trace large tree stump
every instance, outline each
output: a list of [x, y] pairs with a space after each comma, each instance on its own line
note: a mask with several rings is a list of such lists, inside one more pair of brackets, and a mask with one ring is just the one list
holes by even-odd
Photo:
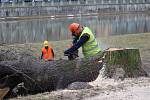
[[104, 76], [110, 77], [110, 78], [114, 77], [115, 78], [120, 76], [121, 77], [132, 77], [145, 76], [146, 74], [147, 73], [143, 70], [142, 66], [142, 62], [141, 61], [139, 49], [119, 48], [110, 48], [105, 51], [105, 59], [106, 65], [104, 73]]

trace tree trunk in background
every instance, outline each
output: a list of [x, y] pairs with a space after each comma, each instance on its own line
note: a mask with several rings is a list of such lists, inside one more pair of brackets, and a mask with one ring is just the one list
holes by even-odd
[[104, 77], [105, 76], [112, 78], [112, 77], [116, 78], [123, 77], [121, 78], [128, 77], [132, 77], [145, 76], [146, 74], [147, 73], [143, 70], [141, 61], [139, 49], [132, 49], [126, 48], [128, 49], [120, 48], [110, 48], [106, 50], [105, 55], [105, 59], [106, 65], [104, 73]]

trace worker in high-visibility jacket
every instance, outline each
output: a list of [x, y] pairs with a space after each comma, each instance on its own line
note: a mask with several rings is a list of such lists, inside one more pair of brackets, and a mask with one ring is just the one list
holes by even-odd
[[44, 41], [44, 44], [43, 42], [44, 47], [42, 49], [41, 59], [43, 59], [47, 61], [51, 61], [54, 60], [54, 53], [52, 48], [48, 42], [49, 41]]
[[64, 55], [73, 53], [73, 52], [77, 50], [81, 47], [82, 47], [82, 52], [85, 58], [86, 57], [91, 57], [96, 55], [101, 52], [101, 50], [99, 46], [97, 41], [96, 40], [94, 35], [90, 29], [88, 27], [80, 25], [81, 24], [75, 23], [73, 23], [69, 25], [69, 29], [72, 33], [73, 39], [74, 37], [73, 42], [73, 46], [70, 48], [64, 51]]

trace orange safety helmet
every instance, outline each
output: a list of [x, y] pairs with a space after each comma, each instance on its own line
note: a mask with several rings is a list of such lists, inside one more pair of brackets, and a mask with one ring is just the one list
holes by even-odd
[[72, 33], [76, 33], [77, 29], [79, 28], [79, 24], [77, 23], [73, 23], [69, 25], [69, 28]]

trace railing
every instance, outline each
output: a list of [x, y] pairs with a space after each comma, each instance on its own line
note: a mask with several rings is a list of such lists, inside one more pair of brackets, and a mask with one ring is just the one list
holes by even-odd
[[[82, 2], [82, 3], [78, 1], [78, 2], [60, 2], [55, 3], [49, 2], [40, 2], [24, 3], [23, 5], [19, 5], [19, 3], [14, 4], [13, 6], [9, 6], [2, 4], [1, 3], [0, 12], [0, 17], [10, 17], [33, 16], [53, 16], [55, 17], [59, 15], [60, 16], [64, 15], [71, 16], [78, 16], [92, 14], [98, 13], [121, 12], [129, 12], [144, 11], [148, 11], [150, 8], [150, 2], [145, 0], [124, 0], [121, 2], [119, 0], [115, 0], [115, 3], [114, 0], [107, 0], [107, 2], [103, 0], [95, 0], [95, 2], [86, 2], [88, 1]], [[99, 1], [101, 2], [98, 2]], [[127, 2], [128, 1], [130, 2]]]
[[74, 1], [68, 0], [62, 1], [64, 0], [60, 0], [60, 2], [53, 2], [56, 0], [51, 0], [47, 2], [42, 1], [44, 2], [10, 2], [0, 3], [0, 7], [27, 7], [42, 6], [52, 6], [56, 5], [54, 6], [65, 5], [73, 5], [88, 4], [136, 4], [141, 3], [139, 4], [143, 3], [145, 4], [150, 3], [150, 0], [80, 0]]

